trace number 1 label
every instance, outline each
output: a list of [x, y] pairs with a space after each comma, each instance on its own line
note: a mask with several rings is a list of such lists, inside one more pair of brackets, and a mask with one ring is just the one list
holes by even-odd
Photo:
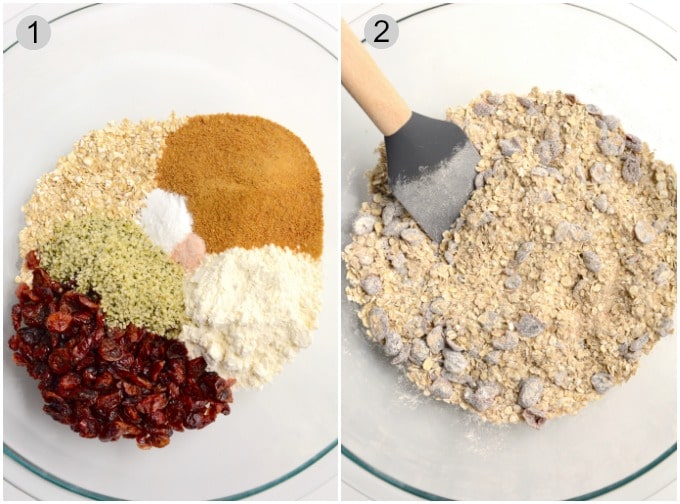
[[18, 43], [26, 49], [35, 50], [43, 48], [48, 42], [51, 36], [51, 29], [50, 25], [44, 18], [34, 15], [22, 18], [17, 26], [16, 33]]

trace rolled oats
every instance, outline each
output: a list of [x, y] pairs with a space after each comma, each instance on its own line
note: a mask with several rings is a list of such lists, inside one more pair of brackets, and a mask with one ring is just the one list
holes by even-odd
[[353, 230], [356, 235], [363, 235], [368, 233], [373, 230], [377, 219], [374, 215], [361, 215], [354, 221], [353, 226]]

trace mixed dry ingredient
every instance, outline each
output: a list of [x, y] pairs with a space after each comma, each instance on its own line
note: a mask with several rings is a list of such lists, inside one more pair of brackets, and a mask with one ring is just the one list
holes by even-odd
[[658, 339], [672, 334], [676, 291], [676, 176], [673, 167], [655, 158], [646, 143], [624, 131], [618, 119], [559, 91], [544, 93], [535, 88], [526, 96], [485, 93], [466, 107], [448, 111], [447, 117], [463, 128], [481, 155], [474, 192], [438, 248], [422, 231], [392, 195], [387, 184], [385, 152], [371, 177], [372, 200], [364, 203], [354, 223], [352, 241], [342, 253], [347, 267], [348, 297], [360, 305], [358, 314], [368, 334], [425, 394], [474, 411], [487, 420], [499, 423], [524, 421], [537, 428], [549, 418], [574, 413], [635, 373], [642, 355], [649, 352]]
[[28, 203], [23, 208], [27, 222], [18, 239], [23, 263], [12, 319], [15, 332], [9, 342], [15, 361], [37, 380], [45, 402], [44, 411], [83, 436], [111, 440], [134, 437], [141, 448], [166, 446], [173, 431], [203, 427], [230, 410], [231, 386], [258, 387], [271, 380], [300, 349], [309, 345], [319, 309], [321, 288], [322, 196], [319, 171], [304, 142], [280, 125], [258, 117], [220, 114], [155, 121], [109, 123], [105, 129], [91, 132], [76, 143], [73, 152], [60, 159], [55, 170], [40, 178]]

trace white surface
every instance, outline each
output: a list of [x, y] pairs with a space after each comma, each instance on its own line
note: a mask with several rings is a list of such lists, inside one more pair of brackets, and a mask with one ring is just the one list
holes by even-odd
[[[424, 398], [362, 338], [351, 304], [343, 305], [342, 406], [342, 444], [376, 468], [401, 481], [433, 493], [459, 499], [496, 498], [565, 498], [593, 491], [620, 480], [654, 459], [675, 443], [677, 406], [676, 337], [660, 342], [633, 379], [575, 417], [550, 421], [537, 435], [526, 428], [495, 428], [474, 422], [470, 416]], [[525, 6], [521, 13], [509, 5], [458, 4], [403, 21], [398, 42], [387, 50], [368, 49], [414, 110], [440, 118], [447, 106], [464, 105], [486, 88], [498, 92], [527, 92], [533, 84], [545, 89], [563, 89], [620, 117], [625, 128], [649, 142], [660, 158], [678, 165], [678, 145], [674, 138], [678, 79], [678, 64], [652, 43], [613, 20], [582, 9], [557, 4]], [[379, 134], [344, 91], [342, 95], [342, 238], [344, 243], [355, 208], [365, 195], [364, 172], [375, 164]], [[675, 493], [676, 457], [671, 457], [647, 475], [603, 497], [640, 499]], [[632, 5], [597, 4], [607, 15], [630, 25], [677, 53], [677, 32]], [[395, 499], [414, 498], [342, 459], [343, 496]], [[397, 19], [421, 9], [426, 5], [382, 4], [378, 7], [343, 5], [343, 15], [359, 35], [366, 19], [380, 11]]]
[[[308, 145], [320, 168], [325, 191], [324, 212], [327, 222], [337, 221], [337, 194], [329, 188], [337, 187], [337, 64], [331, 55], [308, 38], [279, 21], [247, 8], [226, 5], [158, 6], [105, 5], [91, 8], [55, 22], [50, 43], [45, 49], [29, 53], [17, 46], [4, 55], [5, 112], [4, 236], [16, 236], [20, 222], [16, 209], [30, 194], [36, 174], [49, 170], [78, 137], [112, 119], [166, 116], [173, 109], [182, 114], [237, 112], [265, 116], [291, 129]], [[261, 392], [237, 392], [231, 415], [200, 432], [178, 433], [166, 449], [143, 453], [128, 441], [109, 445], [81, 439], [41, 413], [35, 387], [4, 353], [4, 402], [12, 408], [4, 414], [4, 440], [21, 453], [61, 477], [104, 494], [151, 499], [199, 499], [219, 497], [266, 483], [298, 467], [333, 441], [337, 435], [337, 269], [339, 248], [334, 226], [327, 225], [324, 240], [324, 305], [314, 343]], [[253, 498], [257, 499], [337, 499], [337, 448], [299, 475]], [[337, 54], [337, 6], [301, 7], [288, 4], [257, 7], [304, 31]], [[42, 485], [30, 483], [28, 493], [40, 499], [63, 498], [63, 490], [42, 481], [5, 457], [4, 477], [12, 483], [36, 478]], [[5, 47], [12, 41], [15, 22], [26, 13], [37, 13], [49, 19], [64, 11], [64, 5], [42, 5], [26, 11], [24, 6], [5, 6]], [[5, 264], [16, 264], [15, 244], [6, 239]], [[8, 279], [14, 274], [11, 266], [5, 270], [5, 300], [12, 302]], [[18, 489], [5, 485], [10, 495], [18, 495]]]

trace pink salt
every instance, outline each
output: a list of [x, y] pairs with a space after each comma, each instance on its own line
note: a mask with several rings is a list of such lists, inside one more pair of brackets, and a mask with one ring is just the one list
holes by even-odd
[[183, 266], [186, 271], [192, 271], [200, 265], [206, 253], [206, 246], [204, 240], [199, 236], [194, 233], [189, 233], [182, 241], [176, 244], [171, 253], [171, 258]]

